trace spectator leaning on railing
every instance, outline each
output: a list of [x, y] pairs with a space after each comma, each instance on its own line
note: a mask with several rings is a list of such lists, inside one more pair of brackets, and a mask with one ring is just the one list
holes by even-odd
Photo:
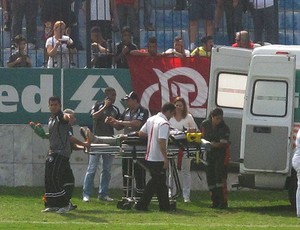
[[204, 36], [201, 38], [201, 42], [202, 46], [196, 48], [192, 51], [191, 56], [209, 57], [211, 56], [211, 52], [212, 48], [214, 45], [213, 37], [211, 36]]
[[181, 58], [185, 57], [189, 57], [190, 55], [190, 51], [185, 49], [184, 48], [184, 43], [182, 37], [178, 36], [174, 38], [174, 43], [173, 48], [171, 48], [162, 53], [162, 55], [170, 57], [181, 57]]
[[134, 50], [130, 51], [130, 54], [136, 56], [153, 56], [153, 57], [157, 56], [161, 56], [161, 53], [158, 53], [157, 46], [157, 41], [156, 37], [150, 37], [148, 40], [147, 49]]
[[235, 37], [236, 43], [232, 44], [232, 47], [236, 47], [249, 49], [253, 49], [254, 47], [254, 43], [250, 40], [249, 33], [246, 31], [241, 31], [236, 33], [236, 39]]
[[30, 67], [32, 66], [30, 58], [27, 54], [26, 51], [26, 45], [27, 43], [25, 38], [21, 35], [17, 35], [14, 40], [14, 42], [16, 46], [17, 51], [9, 57], [9, 61], [7, 62], [7, 66], [10, 67]]
[[130, 52], [132, 50], [137, 50], [137, 46], [133, 43], [132, 42], [132, 36], [131, 31], [129, 27], [126, 27], [122, 28], [122, 40], [117, 46], [117, 50], [115, 56], [115, 63], [117, 68], [128, 68], [128, 65], [126, 57]]

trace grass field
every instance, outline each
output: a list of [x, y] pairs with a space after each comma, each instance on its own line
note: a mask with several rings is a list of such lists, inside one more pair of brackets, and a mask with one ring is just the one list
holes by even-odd
[[209, 208], [210, 202], [209, 197], [207, 192], [192, 192], [191, 197], [192, 202], [187, 204], [180, 199], [177, 200], [177, 211], [166, 213], [158, 211], [158, 207], [156, 202], [152, 202], [149, 212], [139, 212], [135, 210], [121, 210], [116, 208], [117, 201], [121, 196], [121, 191], [117, 190], [113, 190], [111, 195], [117, 200], [110, 203], [99, 201], [95, 198], [88, 203], [81, 202], [81, 189], [77, 188], [74, 194], [73, 203], [78, 204], [78, 209], [63, 215], [52, 213], [40, 213], [43, 208], [42, 200], [43, 188], [39, 187], [31, 188], [20, 187], [16, 188], [0, 187], [0, 229], [97, 229], [179, 229], [183, 230], [188, 229], [300, 229], [300, 218], [295, 218], [295, 212], [289, 205], [286, 191], [242, 191], [244, 190], [233, 191], [229, 193], [229, 208], [226, 210], [218, 210]]

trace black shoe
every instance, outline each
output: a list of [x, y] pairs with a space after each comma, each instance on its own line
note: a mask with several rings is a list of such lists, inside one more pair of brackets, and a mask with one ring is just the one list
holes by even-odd
[[137, 202], [134, 206], [134, 209], [138, 211], [148, 211], [148, 209], [144, 207], [140, 207], [142, 206], [138, 203]]
[[77, 209], [78, 206], [74, 204], [73, 205], [70, 201], [69, 211]]
[[222, 203], [224, 204], [220, 204], [218, 208], [221, 209], [227, 209], [228, 208], [228, 204], [226, 203]]
[[220, 205], [216, 203], [214, 203], [208, 207], [211, 208], [215, 208], [213, 209], [219, 208]]
[[[172, 210], [169, 208], [161, 208], [160, 211], [163, 212], [170, 212]], [[175, 211], [175, 210], [174, 209], [174, 211]]]

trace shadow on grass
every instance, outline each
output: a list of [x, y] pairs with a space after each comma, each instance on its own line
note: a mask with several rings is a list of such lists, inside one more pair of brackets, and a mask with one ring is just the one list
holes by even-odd
[[[99, 216], [99, 214], [101, 214], [102, 213], [98, 211], [100, 210], [78, 210], [70, 212], [69, 212], [66, 214], [62, 215], [66, 220], [70, 221], [74, 220], [74, 222], [85, 221], [96, 223], [110, 223], [106, 219]], [[104, 212], [107, 213], [107, 211]]]
[[270, 206], [261, 206], [255, 207], [251, 206], [231, 207], [229, 207], [226, 211], [234, 213], [243, 212], [258, 213], [262, 215], [276, 216], [289, 217], [295, 215], [295, 210], [289, 205], [274, 205]]

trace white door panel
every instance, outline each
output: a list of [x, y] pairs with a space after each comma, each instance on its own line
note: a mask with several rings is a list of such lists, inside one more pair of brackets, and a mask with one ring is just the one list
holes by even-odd
[[231, 160], [235, 162], [239, 162], [240, 146], [242, 110], [244, 102], [244, 96], [247, 78], [252, 52], [252, 50], [229, 47], [220, 47], [218, 48], [214, 48], [212, 52], [210, 74], [208, 105], [207, 116], [211, 110], [216, 107], [221, 107], [224, 112], [224, 120], [230, 128], [231, 133], [230, 137], [231, 143]]
[[241, 158], [241, 172], [265, 172], [288, 173], [290, 166], [290, 160], [291, 146], [290, 142], [291, 138], [294, 113], [295, 72], [295, 67], [296, 59], [294, 56], [280, 55], [254, 55], [251, 62], [247, 84], [243, 116], [242, 127]]

